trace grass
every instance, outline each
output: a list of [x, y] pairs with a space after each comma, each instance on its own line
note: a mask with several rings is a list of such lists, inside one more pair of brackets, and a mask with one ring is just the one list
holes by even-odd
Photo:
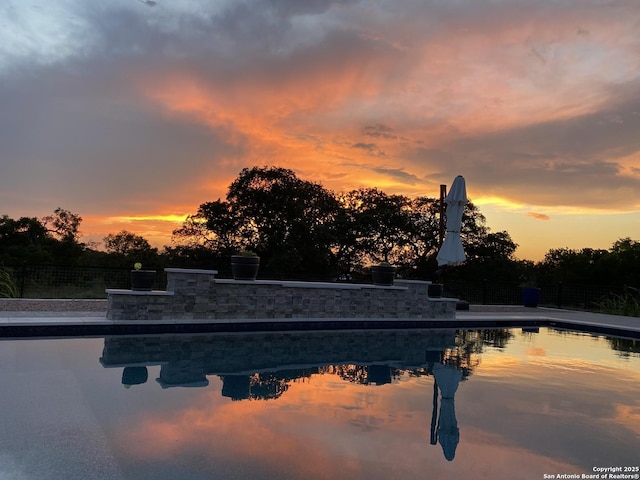
[[100, 278], [94, 278], [86, 280], [80, 280], [70, 283], [61, 283], [52, 285], [45, 282], [28, 282], [25, 287], [25, 298], [49, 298], [72, 299], [102, 299], [107, 298], [105, 288], [113, 288], [112, 285], [107, 285], [104, 279]]
[[608, 297], [602, 300], [598, 305], [603, 313], [618, 315], [631, 316], [640, 317], [640, 290], [632, 287], [625, 287], [623, 294], [612, 294]]
[[6, 270], [0, 270], [0, 298], [16, 298], [19, 296], [19, 292], [17, 284], [15, 280], [11, 274]]

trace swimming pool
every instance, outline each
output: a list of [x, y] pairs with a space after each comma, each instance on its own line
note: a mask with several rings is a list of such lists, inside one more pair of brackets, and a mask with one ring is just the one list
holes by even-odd
[[544, 329], [455, 330], [451, 329], [124, 336], [119, 337], [0, 341], [0, 430], [0, 479], [50, 479], [303, 478], [386, 479], [423, 478], [526, 479], [602, 473], [598, 468], [629, 467], [628, 475], [638, 475], [640, 443], [640, 341]]

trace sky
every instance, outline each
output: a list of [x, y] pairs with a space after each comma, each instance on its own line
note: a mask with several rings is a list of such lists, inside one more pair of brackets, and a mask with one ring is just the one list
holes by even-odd
[[171, 244], [171, 232], [202, 203], [224, 197], [229, 185], [244, 167], [273, 165], [292, 169], [302, 179], [314, 181], [336, 192], [373, 186], [391, 194], [438, 197], [440, 184], [450, 185], [457, 174], [465, 176], [469, 198], [479, 207], [492, 231], [506, 230], [517, 245], [516, 258], [539, 261], [550, 248], [609, 248], [619, 238], [640, 239], [640, 7], [638, 0], [253, 0], [124, 0], [1, 1], [0, 12], [0, 215], [42, 217], [60, 207], [82, 216], [82, 240], [100, 242], [105, 235], [125, 229], [143, 236], [156, 246]]

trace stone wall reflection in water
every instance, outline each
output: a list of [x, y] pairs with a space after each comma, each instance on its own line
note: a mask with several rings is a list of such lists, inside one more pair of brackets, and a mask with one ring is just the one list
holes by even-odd
[[[104, 350], [100, 362], [107, 368], [123, 368], [122, 383], [127, 387], [147, 382], [149, 366], [160, 365], [160, 375], [156, 380], [163, 388], [180, 387], [204, 387], [209, 385], [207, 375], [217, 375], [223, 381], [221, 395], [236, 400], [276, 399], [286, 392], [291, 381], [316, 374], [329, 373], [334, 374], [349, 382], [371, 385], [387, 385], [403, 371], [409, 371], [416, 375], [434, 375], [434, 392], [431, 428], [431, 444], [440, 443], [446, 460], [453, 460], [459, 439], [459, 431], [455, 416], [454, 395], [460, 381], [470, 373], [470, 369], [459, 366], [462, 362], [458, 352], [468, 352], [470, 345], [456, 345], [456, 331], [452, 329], [431, 329], [427, 330], [404, 330], [266, 333], [238, 334], [210, 334], [163, 336], [118, 336], [105, 338]], [[440, 408], [438, 412], [438, 390], [441, 395]]]
[[[349, 331], [329, 331], [223, 334], [124, 336], [106, 338], [100, 363], [106, 368], [122, 368], [122, 383], [131, 387], [148, 382], [150, 370], [159, 371], [156, 380], [163, 389], [175, 387], [206, 387], [211, 382], [219, 386], [221, 396], [233, 400], [272, 400], [286, 396], [285, 405], [299, 405], [297, 382], [309, 382], [322, 377], [334, 376], [355, 386], [382, 386], [393, 384], [394, 398], [400, 399], [406, 379], [422, 380], [410, 384], [423, 390], [422, 398], [432, 417], [423, 409], [424, 443], [442, 448], [442, 457], [450, 462], [455, 459], [461, 438], [455, 403], [459, 385], [475, 372], [474, 380], [462, 390], [461, 410], [463, 418], [462, 433], [466, 456], [471, 445], [475, 445], [479, 431], [499, 431], [534, 450], [548, 450], [546, 442], [529, 445], [539, 432], [572, 421], [578, 411], [591, 413], [579, 415], [580, 421], [592, 428], [609, 423], [597, 419], [600, 411], [584, 400], [601, 396], [600, 373], [585, 377], [583, 373], [598, 370], [584, 365], [599, 365], [606, 371], [612, 349], [618, 357], [637, 356], [637, 340], [598, 337], [555, 330], [505, 329], [472, 330], [435, 329], [409, 330]], [[621, 412], [634, 412], [633, 404], [626, 401], [624, 388], [615, 399], [610, 388], [606, 402]], [[532, 418], [538, 419], [529, 434], [521, 438], [515, 433], [509, 433], [514, 425], [527, 422]], [[585, 427], [579, 423], [566, 431], [567, 437]], [[391, 415], [404, 411], [394, 405], [385, 410]], [[563, 404], [572, 405], [571, 411], [562, 411], [557, 408]], [[335, 392], [344, 391], [338, 384], [331, 384]], [[568, 352], [587, 356], [582, 361]], [[342, 408], [354, 408], [347, 402]], [[484, 425], [491, 418], [491, 427]]]

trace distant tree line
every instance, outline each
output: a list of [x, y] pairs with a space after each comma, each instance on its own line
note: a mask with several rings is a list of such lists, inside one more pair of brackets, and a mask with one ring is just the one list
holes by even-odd
[[104, 249], [93, 243], [86, 244], [80, 241], [81, 234], [79, 230], [83, 217], [61, 208], [56, 208], [53, 214], [42, 218], [30, 217], [22, 217], [16, 220], [4, 214], [0, 219], [0, 268], [7, 266], [15, 267], [25, 263], [29, 264], [75, 266], [129, 267], [136, 261], [141, 261], [151, 268], [161, 268], [167, 259], [143, 237], [126, 231], [108, 235], [103, 239]]
[[[367, 275], [369, 265], [385, 261], [397, 266], [399, 275], [405, 278], [437, 279], [440, 272], [436, 260], [439, 244], [440, 199], [425, 196], [413, 198], [401, 195], [391, 195], [374, 188], [362, 188], [336, 194], [317, 183], [300, 179], [292, 170], [276, 167], [245, 168], [230, 185], [225, 198], [203, 203], [173, 234], [172, 244], [159, 251], [142, 236], [126, 231], [106, 235], [102, 245], [80, 243], [81, 216], [60, 208], [45, 218], [11, 218], [6, 215], [0, 217], [0, 267], [33, 264], [84, 265], [127, 268], [139, 261], [147, 268], [180, 267], [216, 268], [224, 275], [230, 270], [230, 256], [244, 250], [254, 250], [261, 258], [261, 277], [362, 280]], [[506, 231], [493, 232], [487, 227], [485, 218], [472, 202], [468, 202], [463, 215], [461, 236], [468, 259], [464, 265], [450, 268], [445, 277], [451, 281], [491, 281], [546, 284], [562, 282], [591, 284], [640, 286], [640, 242], [625, 238], [616, 241], [609, 250], [559, 248], [550, 250], [539, 263], [514, 259], [517, 246]]]

